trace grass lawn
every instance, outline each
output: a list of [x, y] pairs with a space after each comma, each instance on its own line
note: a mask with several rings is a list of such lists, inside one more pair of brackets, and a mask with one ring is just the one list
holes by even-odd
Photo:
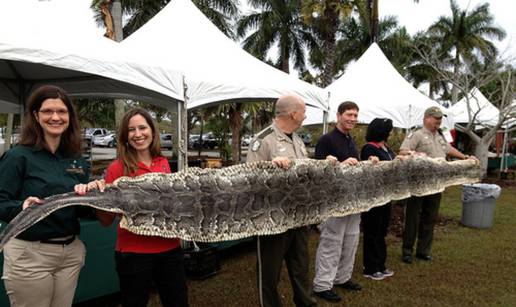
[[[436, 228], [434, 239], [433, 254], [434, 260], [430, 263], [416, 261], [411, 264], [401, 263], [401, 238], [388, 235], [388, 267], [395, 271], [395, 276], [381, 281], [372, 281], [361, 276], [362, 260], [362, 244], [359, 245], [353, 279], [362, 284], [363, 290], [357, 294], [340, 289], [336, 289], [345, 300], [339, 304], [331, 304], [318, 300], [320, 306], [516, 306], [516, 187], [503, 187], [501, 196], [497, 201], [493, 229], [473, 229], [464, 227], [459, 224], [462, 208], [460, 187], [453, 187], [446, 190], [443, 197], [440, 212], [447, 222]], [[231, 249], [223, 254], [220, 273], [206, 280], [188, 282], [190, 306], [258, 306], [255, 265], [256, 261], [255, 251], [253, 241]], [[279, 291], [283, 297], [284, 306], [293, 306], [290, 286], [286, 270], [283, 270]], [[314, 276], [314, 258], [319, 235], [314, 231], [310, 237], [310, 253], [311, 257], [310, 278]], [[156, 294], [148, 306], [161, 306]]]

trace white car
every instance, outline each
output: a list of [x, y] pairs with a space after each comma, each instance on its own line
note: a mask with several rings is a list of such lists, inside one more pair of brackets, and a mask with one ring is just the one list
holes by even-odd
[[173, 146], [172, 139], [172, 135], [170, 134], [160, 134], [160, 138], [161, 148], [166, 148], [164, 149], [172, 150]]
[[241, 145], [245, 147], [249, 146], [252, 139], [252, 136], [247, 135], [242, 138]]
[[116, 147], [117, 144], [116, 139], [116, 135], [114, 134], [107, 134], [109, 135], [101, 136], [94, 136], [92, 142], [94, 146], [98, 146], [109, 147], [111, 148]]

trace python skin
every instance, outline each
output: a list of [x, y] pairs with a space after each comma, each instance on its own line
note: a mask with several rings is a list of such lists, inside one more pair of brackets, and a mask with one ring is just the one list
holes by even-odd
[[294, 161], [288, 170], [282, 169], [267, 161], [248, 163], [220, 169], [206, 169], [190, 168], [186, 171], [170, 174], [153, 173], [133, 178], [123, 177], [106, 187], [104, 194], [94, 189], [84, 196], [78, 196], [74, 192], [48, 197], [43, 205], [34, 205], [21, 212], [6, 228], [0, 236], [0, 250], [7, 241], [56, 210], [68, 206], [79, 205], [122, 214], [121, 227], [139, 235], [150, 235], [204, 242], [232, 240], [258, 235], [267, 235], [281, 233], [289, 229], [311, 224], [316, 224], [330, 217], [342, 216], [362, 212], [389, 202], [406, 198], [412, 195], [419, 196], [442, 192], [446, 186], [478, 182], [482, 170], [476, 161], [468, 160], [448, 162], [443, 159], [434, 159], [422, 157], [413, 157], [376, 163], [361, 162], [356, 166], [339, 165], [333, 166], [329, 161], [304, 159]]

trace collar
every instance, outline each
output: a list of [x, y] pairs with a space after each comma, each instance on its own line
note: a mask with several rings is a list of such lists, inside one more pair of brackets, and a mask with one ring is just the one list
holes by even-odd
[[157, 164], [163, 157], [161, 156], [156, 156], [158, 157], [154, 157], [151, 161], [151, 165], [149, 166], [146, 165], [142, 162], [138, 161], [138, 168], [147, 170], [151, 170], [151, 168]]
[[380, 148], [382, 147], [379, 145], [379, 143], [371, 141], [372, 142], [368, 142], [368, 144], [370, 144], [374, 146], [379, 149]]
[[348, 132], [349, 133], [345, 133], [340, 130], [336, 127], [334, 129], [334, 133], [336, 133], [340, 135], [345, 136], [347, 138], [349, 138], [350, 137], [350, 133]]
[[434, 135], [436, 135], [437, 131], [436, 132], [432, 132], [427, 128], [424, 126], [423, 125], [422, 129], [424, 132], [433, 136]]
[[294, 138], [295, 138], [296, 134], [295, 132], [292, 132], [292, 139], [286, 135], [283, 131], [276, 126], [276, 123], [274, 123], [273, 122], [272, 127], [276, 133], [277, 139], [283, 139], [288, 141], [289, 142], [293, 142]]

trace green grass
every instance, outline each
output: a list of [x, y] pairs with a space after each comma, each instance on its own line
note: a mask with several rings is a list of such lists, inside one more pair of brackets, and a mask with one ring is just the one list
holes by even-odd
[[[394, 276], [382, 281], [371, 281], [361, 276], [362, 260], [362, 245], [360, 245], [357, 255], [353, 279], [361, 283], [364, 289], [359, 294], [337, 289], [344, 299], [343, 303], [336, 305], [363, 306], [516, 306], [516, 187], [504, 187], [495, 210], [494, 225], [492, 229], [473, 229], [464, 227], [459, 224], [462, 208], [460, 187], [452, 187], [445, 191], [441, 205], [441, 213], [449, 222], [436, 228], [433, 249], [434, 260], [430, 263], [417, 261], [409, 265], [401, 262], [401, 239], [388, 235], [388, 267], [396, 272]], [[256, 284], [256, 260], [253, 242], [230, 250], [223, 256], [220, 273], [204, 281], [188, 281], [190, 306], [258, 306]], [[279, 290], [283, 297], [284, 306], [293, 306], [291, 291], [286, 270], [282, 274]], [[310, 237], [310, 252], [311, 258], [310, 279], [314, 276], [314, 257], [319, 234], [313, 232]], [[160, 306], [157, 296], [153, 296], [150, 306]], [[319, 306], [337, 306], [334, 304], [327, 304], [319, 299]]]

